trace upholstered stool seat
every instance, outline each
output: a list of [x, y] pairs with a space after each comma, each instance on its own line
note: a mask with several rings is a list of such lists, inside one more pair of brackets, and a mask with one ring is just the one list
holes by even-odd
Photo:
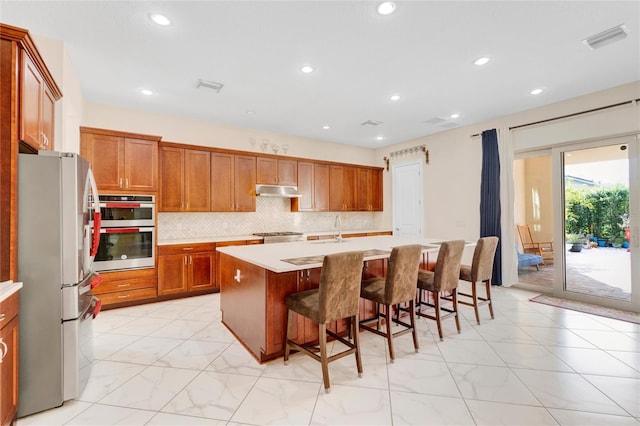
[[[360, 352], [358, 323], [360, 284], [362, 275], [363, 261], [363, 252], [348, 252], [324, 256], [320, 279], [319, 288], [315, 289], [302, 291], [288, 295], [285, 300], [285, 304], [288, 308], [286, 341], [284, 359], [286, 365], [288, 362], [291, 348], [301, 351], [321, 363], [325, 390], [329, 393], [330, 385], [328, 363], [348, 355], [355, 354], [357, 371], [360, 376], [363, 371]], [[293, 338], [294, 317], [295, 313], [318, 323], [318, 346], [297, 343]], [[345, 339], [327, 328], [327, 324], [345, 318], [349, 319], [349, 335], [353, 342]], [[344, 351], [327, 356], [327, 335], [341, 342], [348, 348]]]
[[[387, 338], [390, 360], [394, 363], [395, 355], [393, 345], [393, 338], [411, 332], [413, 336], [414, 347], [417, 353], [419, 346], [415, 325], [415, 314], [414, 303], [416, 292], [416, 283], [422, 249], [422, 245], [407, 245], [393, 248], [388, 263], [387, 273], [384, 278], [378, 277], [365, 280], [361, 284], [360, 297], [376, 302], [376, 316], [361, 321], [360, 325], [364, 329]], [[410, 319], [409, 323], [402, 321], [399, 314], [400, 310], [408, 311]], [[392, 327], [394, 322], [404, 328], [393, 333]], [[381, 319], [385, 319], [386, 332], [380, 331]], [[393, 319], [392, 305], [397, 307], [398, 315]], [[408, 309], [404, 309], [399, 306], [404, 303], [409, 303]], [[385, 305], [384, 314], [380, 310], [380, 305]], [[376, 321], [376, 328], [368, 326]]]
[[[460, 326], [457, 308], [457, 289], [461, 263], [465, 242], [461, 240], [443, 242], [439, 250], [434, 271], [428, 271], [420, 270], [418, 274], [417, 284], [419, 297], [418, 298], [418, 310], [416, 314], [436, 321], [439, 337], [442, 342], [443, 338], [442, 326], [441, 320], [454, 316], [458, 333], [460, 332]], [[443, 296], [443, 292], [449, 294], [444, 296], [449, 298], [452, 303], [452, 308], [441, 306], [440, 300]], [[434, 314], [432, 315], [421, 311], [423, 306], [434, 308]], [[423, 301], [423, 291], [427, 291], [427, 300]], [[430, 294], [434, 303], [429, 302]], [[445, 312], [444, 316], [441, 312]]]
[[[491, 280], [493, 273], [493, 267], [494, 259], [498, 242], [498, 238], [494, 236], [479, 238], [475, 248], [472, 265], [461, 265], [459, 279], [471, 283], [471, 294], [462, 292], [459, 292], [459, 296], [463, 296], [458, 303], [469, 306], [473, 305], [477, 324], [480, 325], [479, 306], [487, 304], [492, 320], [494, 317], [493, 306], [491, 298]], [[485, 297], [478, 297], [476, 283], [485, 283]]]

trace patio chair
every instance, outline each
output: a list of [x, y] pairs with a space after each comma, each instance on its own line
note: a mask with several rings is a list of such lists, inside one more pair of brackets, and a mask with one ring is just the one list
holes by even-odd
[[525, 254], [520, 252], [516, 243], [515, 248], [517, 253], [518, 263], [518, 269], [524, 268], [528, 266], [535, 266], [539, 272], [539, 265], [544, 264], [542, 256], [535, 254]]
[[544, 264], [544, 260], [549, 260], [553, 261], [553, 255], [554, 251], [553, 242], [548, 241], [546, 242], [535, 242], [532, 237], [530, 229], [528, 225], [517, 225], [517, 230], [521, 241], [524, 254], [533, 254], [541, 256], [543, 260], [542, 264]]

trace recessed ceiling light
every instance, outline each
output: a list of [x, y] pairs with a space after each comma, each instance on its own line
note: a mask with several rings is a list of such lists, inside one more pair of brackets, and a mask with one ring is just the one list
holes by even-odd
[[475, 65], [481, 66], [487, 64], [490, 60], [490, 58], [486, 57], [479, 57], [481, 58], [477, 58], [474, 62]]
[[321, 127], [325, 130], [331, 129], [330, 128], [330, 126], [329, 125], [325, 125]]
[[381, 141], [385, 138], [382, 136], [377, 136], [376, 139], [377, 141]]
[[147, 89], [140, 89], [140, 92], [145, 95], [149, 96], [153, 94], [153, 92], [151, 90]]
[[396, 7], [395, 3], [391, 2], [383, 2], [378, 6], [377, 10], [380, 15], [384, 15], [384, 16], [392, 14], [395, 11]]
[[450, 118], [454, 119], [459, 118], [460, 115], [457, 113], [453, 113], [455, 114], [451, 114], [450, 117]]
[[150, 17], [156, 24], [163, 26], [167, 26], [171, 24], [171, 21], [165, 16], [161, 14], [151, 14]]
[[306, 73], [308, 74], [313, 72], [314, 70], [313, 66], [305, 65], [300, 68], [300, 70], [301, 72]]
[[255, 115], [255, 111], [253, 110], [247, 110], [246, 113], [248, 115]]
[[537, 88], [532, 90], [531, 89], [530, 94], [535, 95], [537, 95], [543, 92], [543, 89], [539, 88]]
[[400, 99], [400, 96], [396, 94], [395, 94], [391, 96], [390, 95], [390, 100], [395, 101], [396, 101]]

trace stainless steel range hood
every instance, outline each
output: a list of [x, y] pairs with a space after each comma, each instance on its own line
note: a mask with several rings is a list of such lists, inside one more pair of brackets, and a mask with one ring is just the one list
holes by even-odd
[[298, 191], [296, 186], [274, 185], [256, 185], [256, 195], [266, 197], [294, 198], [298, 198], [302, 196]]

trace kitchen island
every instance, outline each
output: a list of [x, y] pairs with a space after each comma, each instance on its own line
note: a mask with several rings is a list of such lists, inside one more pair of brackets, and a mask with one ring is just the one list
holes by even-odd
[[[280, 356], [284, 353], [285, 343], [287, 311], [284, 300], [289, 294], [318, 287], [323, 255], [350, 251], [365, 251], [363, 273], [363, 278], [385, 275], [386, 262], [393, 247], [409, 244], [421, 244], [424, 248], [421, 268], [428, 269], [434, 265], [441, 240], [409, 237], [377, 236], [345, 239], [341, 241], [333, 240], [324, 240], [243, 246], [223, 247], [216, 249], [220, 254], [220, 283], [222, 322], [260, 363]], [[317, 341], [318, 333], [316, 324], [302, 317], [295, 317], [293, 338], [300, 343], [309, 343]], [[371, 317], [375, 312], [375, 303], [360, 299], [360, 318]], [[346, 333], [347, 325], [345, 321], [339, 321], [329, 327], [335, 332]], [[475, 244], [469, 242], [465, 250], [465, 259], [470, 259]]]

